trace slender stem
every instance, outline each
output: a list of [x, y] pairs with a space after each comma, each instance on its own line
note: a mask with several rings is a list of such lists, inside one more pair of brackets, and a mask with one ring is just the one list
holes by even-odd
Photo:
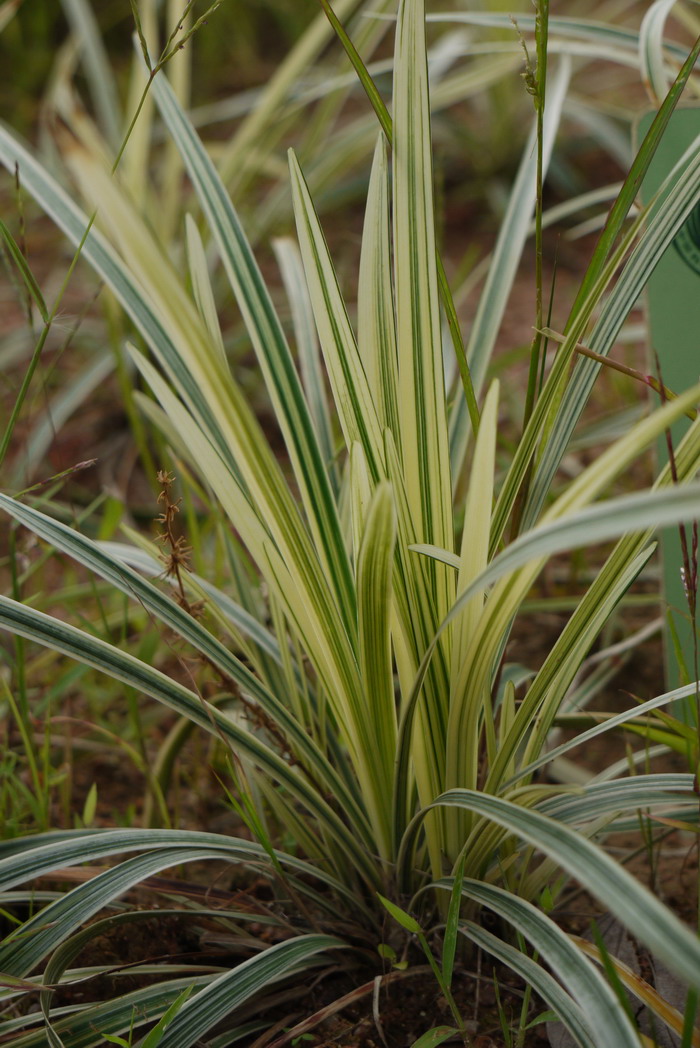
[[0, 444], [0, 466], [4, 462], [16, 424], [37, 366], [42, 354], [50, 328], [50, 322], [46, 322], [43, 327], [32, 356], [29, 366], [26, 371], [18, 394], [14, 403], [11, 414]]
[[[159, 65], [149, 71], [149, 76], [134, 113], [111, 168], [111, 174], [115, 173], [120, 163], [129, 140], [146, 101], [149, 90], [156, 75], [161, 66]], [[90, 221], [91, 226], [95, 216], [93, 215]]]
[[[677, 398], [677, 394], [653, 375], [647, 375], [635, 369], [596, 352], [580, 343], [576, 343], [574, 348], [577, 353], [595, 361], [601, 365], [632, 378], [660, 394], [664, 402], [673, 400]], [[546, 326], [542, 331], [543, 335], [552, 340], [562, 344], [565, 340], [565, 336]], [[696, 413], [690, 409], [684, 413], [691, 421], [695, 421]]]

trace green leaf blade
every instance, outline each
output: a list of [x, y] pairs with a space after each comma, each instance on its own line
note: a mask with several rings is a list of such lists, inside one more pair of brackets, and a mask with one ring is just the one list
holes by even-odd
[[[407, 497], [416, 526], [425, 541], [435, 542], [437, 534], [443, 536], [442, 546], [452, 549], [453, 541], [450, 470], [447, 428], [434, 219], [432, 153], [425, 40], [424, 7], [422, 0], [401, 3], [397, 22], [394, 84], [393, 194], [394, 210], [394, 250], [397, 333], [399, 352], [399, 407]], [[439, 615], [452, 599], [452, 582], [442, 569], [431, 570], [433, 593]]]

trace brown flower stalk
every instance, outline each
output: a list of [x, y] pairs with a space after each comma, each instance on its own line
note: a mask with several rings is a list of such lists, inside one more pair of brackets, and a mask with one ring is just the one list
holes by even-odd
[[166, 470], [159, 470], [157, 474], [158, 483], [163, 486], [158, 496], [158, 503], [163, 505], [163, 511], [155, 520], [162, 528], [155, 541], [161, 542], [168, 551], [161, 554], [165, 565], [165, 576], [175, 578], [177, 590], [177, 603], [194, 618], [200, 618], [204, 606], [202, 600], [191, 604], [186, 595], [182, 573], [183, 569], [189, 570], [191, 546], [187, 545], [185, 537], [176, 534], [175, 523], [182, 499], [173, 500], [171, 492], [175, 476]]

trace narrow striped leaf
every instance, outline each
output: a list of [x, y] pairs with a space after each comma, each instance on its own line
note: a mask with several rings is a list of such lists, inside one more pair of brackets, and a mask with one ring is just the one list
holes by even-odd
[[46, 213], [67, 236], [75, 247], [82, 243], [81, 255], [96, 271], [112, 290], [142, 335], [166, 366], [170, 367], [180, 388], [186, 390], [197, 416], [208, 418], [214, 427], [212, 435], [219, 450], [235, 475], [236, 470], [221, 434], [211, 419], [211, 414], [185, 363], [180, 359], [174, 349], [162, 315], [154, 308], [154, 304], [139, 286], [134, 274], [127, 268], [104, 236], [93, 227], [84, 239], [90, 221], [65, 191], [19, 142], [15, 140], [7, 129], [0, 127], [0, 161], [10, 170], [19, 169], [23, 187], [34, 197]]
[[[651, 526], [661, 526], [675, 522], [695, 519], [700, 511], [700, 483], [671, 490], [656, 491], [612, 500], [580, 511], [571, 519], [560, 520], [523, 535], [492, 560], [487, 569], [465, 590], [441, 625], [441, 631], [455, 618], [473, 595], [535, 556], [542, 555], [543, 559], [557, 551], [608, 539], [630, 530], [644, 532]], [[404, 710], [400, 726], [396, 776], [405, 776], [414, 728], [414, 720], [424, 678], [436, 645], [434, 638], [419, 667], [411, 696]], [[518, 596], [512, 599], [512, 608], [507, 608], [504, 596], [510, 587], [505, 587], [494, 605], [496, 618], [510, 618], [529, 587], [526, 582]], [[440, 558], [442, 562], [455, 568], [459, 568], [459, 559], [453, 554], [427, 546], [414, 546], [415, 551]], [[484, 614], [481, 624], [486, 635], [491, 631], [497, 637], [502, 636], [502, 625], [495, 624]], [[481, 658], [481, 650], [474, 652], [474, 659]]]
[[325, 782], [329, 791], [336, 797], [348, 815], [357, 819], [357, 832], [364, 836], [367, 843], [371, 840], [361, 828], [365, 821], [364, 814], [358, 809], [356, 801], [314, 741], [292, 715], [286, 705], [275, 696], [223, 645], [197, 620], [121, 561], [114, 560], [104, 549], [74, 530], [0, 493], [0, 507], [55, 548], [71, 556], [140, 604], [161, 623], [181, 636], [236, 683], [273, 721], [288, 740], [290, 745], [309, 769], [313, 768], [313, 778]]
[[50, 647], [108, 674], [141, 692], [150, 695], [209, 732], [227, 741], [254, 763], [265, 769], [270, 777], [286, 787], [312, 812], [324, 822], [333, 836], [339, 836], [351, 853], [357, 869], [363, 869], [371, 884], [376, 878], [377, 872], [369, 857], [343, 822], [323, 799], [316, 786], [307, 784], [299, 773], [255, 736], [235, 723], [193, 692], [125, 652], [60, 621], [5, 597], [0, 597], [0, 626], [24, 637]]
[[[436, 254], [437, 275], [442, 302], [453, 343], [472, 425], [475, 431], [478, 427], [479, 413], [473, 386], [465, 354], [460, 327], [452, 295], [441, 258]], [[359, 53], [339, 20], [326, 0], [320, 1], [362, 85], [389, 144], [393, 146], [393, 122], [368, 69], [363, 62]], [[441, 104], [445, 105], [457, 99], [463, 101], [467, 93], [466, 82], [474, 77], [474, 69], [470, 69], [467, 73], [452, 79], [450, 86], [453, 91], [441, 92]], [[496, 81], [501, 73], [497, 62], [489, 64], [489, 71]], [[434, 84], [439, 85], [441, 79], [434, 65], [431, 71]], [[488, 83], [488, 76], [480, 76], [480, 69], [477, 73], [483, 87]]]
[[372, 500], [373, 488], [364, 452], [360, 444], [356, 442], [350, 448], [349, 469], [349, 491], [347, 496], [349, 504], [352, 533], [352, 546], [354, 562], [358, 564], [369, 508]]
[[555, 1013], [582, 1048], [598, 1048], [593, 1038], [584, 1013], [574, 998], [562, 988], [558, 982], [524, 952], [515, 948], [469, 920], [460, 924], [460, 931], [481, 949], [495, 957], [522, 978]]
[[291, 310], [301, 376], [310, 414], [314, 424], [320, 449], [326, 461], [326, 468], [330, 471], [334, 494], [338, 495], [338, 483], [337, 470], [332, 464], [335, 458], [334, 438], [322, 364], [311, 304], [303, 271], [303, 265], [297, 244], [290, 236], [273, 240], [273, 246]]
[[577, 607], [551, 649], [518, 708], [513, 723], [502, 742], [489, 770], [485, 789], [489, 792], [498, 792], [510, 762], [524, 741], [526, 747], [519, 761], [518, 779], [526, 777], [531, 772], [530, 761], [539, 757], [553, 720], [584, 659], [615, 607], [654, 552], [656, 546], [652, 545], [636, 556], [628, 554], [626, 549], [615, 550], [604, 568]]
[[[595, 352], [604, 356], [609, 353], [630, 310], [637, 301], [654, 268], [695, 205], [700, 178], [700, 135], [668, 176], [661, 191], [646, 213], [647, 225], [644, 235], [637, 244], [616, 284], [604, 304], [587, 344]], [[533, 482], [523, 520], [523, 527], [531, 526], [542, 508], [553, 477], [587, 401], [601, 365], [589, 358], [578, 361], [564, 393], [555, 419], [546, 431], [546, 439]], [[572, 336], [575, 342], [581, 336], [574, 328]]]
[[659, 104], [667, 95], [669, 88], [664, 55], [664, 30], [667, 19], [677, 0], [655, 0], [646, 12], [642, 21], [639, 32], [639, 56], [641, 77], [654, 103]]
[[596, 736], [644, 715], [654, 709], [660, 708], [682, 698], [689, 698], [697, 693], [696, 684], [660, 695], [622, 713], [613, 716], [601, 723], [577, 735], [571, 740], [549, 750], [519, 769], [517, 776], [505, 783], [505, 787], [520, 778], [531, 775], [538, 768], [564, 754], [576, 746], [583, 745]]
[[[394, 81], [393, 174], [394, 263], [399, 361], [399, 406], [404, 472], [408, 503], [415, 525], [424, 540], [452, 549], [453, 543], [451, 492], [434, 221], [432, 156], [423, 0], [404, 0], [400, 5], [397, 25]], [[441, 568], [429, 572], [438, 616], [442, 615], [453, 599], [453, 582]]]
[[[452, 621], [478, 588], [488, 586], [509, 572], [535, 558], [544, 557], [563, 550], [605, 541], [629, 530], [641, 530], [645, 525], [659, 527], [694, 519], [699, 510], [700, 484], [695, 483], [674, 490], [644, 492], [608, 500], [577, 512], [575, 516], [540, 526], [522, 535], [491, 561], [488, 568], [476, 579], [455, 604], [443, 626]], [[459, 568], [459, 558], [454, 554], [426, 545], [415, 545], [414, 551], [433, 557], [454, 568]]]
[[[51, 955], [42, 974], [34, 985], [35, 990], [38, 984], [41, 989], [40, 1001], [45, 1019], [50, 1022], [53, 997], [52, 987], [56, 984], [69, 983], [76, 978], [69, 966], [88, 944], [99, 941], [100, 937], [122, 928], [128, 931], [129, 926], [153, 920], [154, 912], [148, 909], [138, 909], [112, 913], [107, 917], [91, 922], [63, 942]], [[150, 969], [150, 973], [164, 975], [170, 972], [179, 973], [188, 969], [198, 974], [196, 965], [188, 966], [183, 964], [163, 965], [160, 961], [151, 965], [139, 965], [141, 972]], [[158, 908], [157, 919], [164, 920], [174, 917], [182, 919], [186, 915], [183, 909]], [[195, 920], [199, 917], [206, 919], [220, 917], [220, 909], [203, 909], [192, 914]], [[232, 911], [231, 916], [233, 921], [237, 922], [264, 915], [243, 914]], [[220, 966], [207, 966], [207, 970], [216, 972], [220, 970]], [[277, 924], [274, 920], [267, 918], [262, 924]]]
[[231, 201], [196, 133], [179, 106], [165, 79], [158, 77], [154, 83], [154, 95], [162, 115], [182, 156], [212, 231], [254, 347], [290, 456], [316, 545], [326, 564], [347, 629], [351, 632], [354, 628], [355, 605], [350, 572], [326, 467], [288, 346], [276, 313]]
[[[132, 1028], [137, 1030], [146, 1023], [156, 1021], [177, 998], [182, 993], [189, 988], [195, 993], [212, 980], [213, 976], [209, 974], [199, 976], [190, 974], [183, 978], [163, 982], [121, 995], [111, 1000], [77, 1010], [73, 1006], [54, 1010], [54, 1034], [69, 1037], [70, 1048], [105, 1048], [104, 1033], [123, 1035], [128, 1035]], [[43, 1022], [39, 1030], [16, 1034], [32, 1019], [41, 1020], [41, 1014], [31, 1014], [18, 1020], [6, 1020], [0, 1024], [0, 1033], [7, 1036], [12, 1035], [12, 1048], [47, 1048], [47, 1033]]]
[[578, 793], [546, 799], [538, 805], [538, 810], [556, 820], [575, 825], [593, 821], [611, 813], [663, 806], [669, 807], [673, 802], [680, 808], [693, 806], [693, 775], [686, 773], [637, 774], [627, 778], [603, 782], [593, 782], [583, 787]]
[[[626, 443], [629, 451], [635, 438], [631, 433], [597, 461], [589, 477], [582, 476], [546, 515], [549, 523], [558, 518], [563, 530], [552, 522], [525, 534], [495, 559], [481, 577], [488, 577], [514, 555], [518, 558], [539, 533], [540, 540], [547, 534], [559, 550], [565, 532], [570, 540], [577, 534], [576, 544], [589, 544], [604, 536], [611, 538], [628, 530], [646, 530], [653, 523], [657, 526], [669, 521], [682, 504], [686, 507], [678, 514], [685, 519], [694, 519], [698, 516], [700, 485], [689, 485], [672, 493], [665, 490], [617, 499], [576, 512], [573, 517], [562, 519], [560, 514], [578, 503], [578, 495], [583, 495], [589, 483], [603, 482], [609, 466], [615, 470], [627, 460], [622, 451]], [[488, 689], [500, 643], [534, 579], [546, 560], [546, 555], [538, 561], [503, 579], [490, 595], [474, 638], [471, 652], [462, 664], [460, 686], [473, 695]], [[643, 431], [649, 439], [662, 419], [653, 417], [638, 425], [640, 438]], [[441, 629], [454, 617], [466, 598], [460, 597]], [[693, 400], [698, 392], [692, 391], [688, 399]], [[643, 506], [648, 508], [648, 516], [644, 516]]]
[[392, 488], [385, 482], [377, 487], [368, 512], [357, 568], [359, 654], [365, 697], [364, 724], [366, 752], [376, 792], [376, 806], [382, 817], [382, 823], [377, 828], [377, 840], [381, 842], [383, 857], [388, 860], [392, 855], [390, 826], [391, 820], [391, 793], [396, 741], [396, 723], [390, 626], [392, 601], [392, 576], [396, 527]]
[[[546, 853], [612, 912], [616, 914], [621, 923], [681, 978], [693, 986], [700, 986], [700, 942], [678, 918], [624, 868], [580, 834], [560, 822], [503, 799], [468, 790], [452, 790], [436, 800], [435, 806], [455, 806], [462, 807], [506, 829]], [[421, 811], [407, 831], [399, 858], [399, 873], [402, 879], [413, 848], [415, 834], [425, 813]], [[515, 903], [515, 897], [505, 893]]]
[[[323, 576], [278, 465], [260, 435], [241, 433], [237, 426], [254, 421], [247, 407], [230, 420], [245, 443], [239, 453], [241, 463], [245, 466], [250, 483], [259, 497], [258, 501], [270, 504], [267, 513], [253, 506], [235, 485], [216, 449], [192, 418], [188, 415], [152, 366], [140, 355], [135, 355], [136, 362], [171, 419], [176, 420], [179, 432], [186, 435], [187, 443], [217, 496], [254, 556], [261, 571], [284, 608], [287, 616], [310, 655], [334, 709], [338, 724], [355, 758], [359, 757], [355, 725], [359, 699], [359, 678], [354, 654]], [[268, 523], [274, 534], [268, 537], [266, 530]]]
[[372, 478], [375, 483], [384, 475], [382, 438], [377, 411], [360, 357], [325, 239], [304, 179], [294, 153], [290, 149], [289, 158], [296, 225], [302, 258], [322, 351], [333, 393], [337, 413], [347, 448], [357, 441], [363, 449]]
[[210, 1029], [269, 983], [278, 981], [289, 972], [299, 972], [310, 959], [329, 950], [349, 948], [342, 940], [328, 935], [315, 934], [297, 937], [278, 944], [239, 965], [230, 972], [205, 986], [197, 995], [189, 999], [175, 1017], [159, 1042], [159, 1048], [193, 1048]]
[[[438, 627], [435, 607], [430, 597], [429, 579], [420, 564], [412, 563], [412, 538], [415, 534], [403, 482], [403, 473], [391, 432], [386, 429], [385, 434], [388, 471], [394, 490], [398, 526], [397, 549], [397, 573], [395, 577], [394, 592], [402, 634], [395, 644], [401, 689], [401, 723], [405, 723], [408, 706], [410, 719], [415, 711], [415, 702], [411, 703], [412, 685], [423, 654], [429, 648]], [[434, 665], [426, 666], [425, 705], [418, 710], [418, 729], [413, 736], [399, 727], [399, 740], [403, 740], [398, 750], [394, 779], [393, 797], [394, 849], [398, 848], [400, 837], [414, 809], [413, 776], [424, 804], [440, 793], [444, 782], [444, 762], [447, 725], [448, 669], [442, 648], [436, 648]], [[429, 825], [427, 830], [432, 859], [438, 870], [441, 841], [436, 829]]]
[[[346, 629], [337, 622], [342, 610], [331, 597], [328, 572], [323, 572], [279, 468], [241, 391], [223, 369], [170, 264], [122, 194], [100, 166], [83, 154], [75, 159], [88, 192], [99, 195], [102, 215], [110, 220], [110, 230], [127, 254], [129, 269], [93, 228], [84, 243], [83, 254], [113, 289], [197, 418], [199, 427], [190, 425], [190, 437], [201, 426], [200, 442], [210, 440], [222, 464], [208, 456], [220, 476], [216, 491], [238, 527], [238, 512], [230, 499], [231, 476], [244, 487], [252, 483], [259, 518], [250, 520], [244, 540], [257, 549], [257, 559], [283, 601], [295, 603], [286, 609], [327, 687], [326, 693], [336, 700], [335, 711], [341, 726], [347, 719], [347, 706], [357, 702], [358, 677]], [[7, 164], [19, 163], [24, 184], [76, 244], [82, 240], [88, 222], [67, 196], [25, 150], [0, 128], [0, 158]], [[275, 530], [275, 543], [266, 543], [261, 533], [265, 525]], [[348, 735], [351, 747], [357, 743]]]
[[13, 933], [5, 938], [0, 946], [0, 969], [19, 976], [27, 975], [53, 950], [87, 920], [144, 879], [182, 862], [221, 859], [221, 850], [210, 851], [186, 846], [178, 849], [157, 850], [133, 857], [83, 883], [32, 916]]
[[[615, 1048], [619, 1045], [638, 1046], [638, 1037], [618, 999], [601, 974], [574, 945], [569, 938], [552, 920], [529, 903], [496, 886], [465, 879], [463, 886], [464, 897], [492, 910], [514, 927], [531, 943], [538, 953], [557, 974], [571, 998], [581, 1010], [578, 1014], [569, 1007], [566, 1013], [573, 1019], [575, 1030], [584, 1034], [583, 1044], [587, 1046], [592, 1038], [596, 1048]], [[434, 887], [449, 891], [450, 881], [439, 881]]]
[[360, 356], [364, 364], [370, 389], [377, 407], [381, 427], [390, 429], [399, 448], [400, 444], [398, 357], [395, 314], [392, 281], [389, 171], [385, 136], [380, 133], [377, 139], [369, 185], [363, 230], [358, 289], [358, 343]]
[[200, 233], [190, 213], [185, 215], [186, 244], [188, 263], [195, 301], [201, 316], [206, 326], [213, 345], [219, 350], [224, 366], [228, 367], [212, 286], [209, 276], [206, 256]]
[[[494, 486], [495, 455], [498, 421], [499, 387], [496, 381], [490, 389], [483, 407], [470, 475], [465, 508], [463, 532], [460, 552], [456, 596], [460, 596], [488, 566], [489, 542]], [[461, 666], [468, 652], [483, 611], [485, 590], [475, 593], [453, 624], [451, 688], [447, 736], [446, 787], [465, 783], [464, 768], [476, 764], [479, 744], [479, 732], [469, 727], [470, 712], [472, 721], [481, 709], [482, 695], [470, 696], [458, 687]]]
[[[510, 515], [527, 476], [538, 446], [544, 446], [543, 456], [547, 454], [547, 445], [542, 435], [552, 428], [551, 422], [570, 376], [571, 364], [578, 343], [584, 336], [585, 329], [605, 290], [610, 283], [633, 242], [638, 226], [634, 226], [624, 236], [623, 241], [603, 267], [581, 304], [568, 332], [555, 357], [550, 371], [536, 401], [534, 409], [512, 458], [493, 513], [491, 544], [492, 553], [497, 550], [502, 541]], [[532, 524], [528, 516], [527, 523]]]
[[[646, 531], [649, 526], [658, 527], [670, 522], [675, 510], [684, 519], [692, 518], [692, 505], [697, 498], [698, 484], [688, 484], [673, 490], [654, 490], [624, 496], [586, 507], [631, 461], [675, 420], [696, 403], [700, 390], [699, 384], [657, 410], [651, 416], [642, 420], [598, 458], [596, 462], [577, 478], [542, 518], [542, 523], [530, 532], [522, 535], [491, 561], [482, 578], [501, 577], [503, 564], [513, 560], [521, 563], [522, 550], [538, 548], [543, 552], [552, 538], [551, 552], [561, 551], [565, 535], [585, 544], [583, 525], [591, 527], [586, 540], [591, 544], [633, 530]], [[689, 431], [679, 451], [684, 449], [694, 471], [700, 457], [700, 415]], [[449, 622], [461, 610], [472, 590], [471, 585], [450, 611]], [[447, 551], [433, 551], [445, 563], [458, 566], [458, 559]], [[649, 507], [650, 515], [645, 522], [642, 507]], [[682, 479], [685, 475], [679, 466], [679, 475]]]
[[[15, 838], [0, 842], [0, 890], [4, 891], [20, 883], [27, 882], [65, 867], [84, 862], [95, 862], [121, 853], [185, 847], [210, 851], [218, 850], [223, 861], [238, 862], [255, 868], [270, 869], [270, 857], [261, 844], [240, 838], [199, 831], [165, 830], [150, 828], [122, 830], [81, 830], [53, 831], [24, 838]], [[329, 913], [337, 913], [337, 896], [348, 902], [363, 919], [371, 919], [370, 912], [361, 898], [326, 871], [294, 856], [276, 850], [276, 858], [282, 868], [294, 875], [297, 890]], [[324, 885], [324, 892], [316, 891], [308, 885], [314, 882]]]
[[575, 316], [581, 303], [599, 275], [627, 216], [637, 197], [641, 183], [654, 155], [674, 110], [679, 101], [700, 52], [700, 38], [685, 60], [671, 89], [663, 101], [639, 149], [621, 189], [614, 202], [572, 307], [571, 316]]
[[[577, 17], [566, 17], [551, 15], [549, 21], [549, 32], [588, 40], [601, 45], [611, 45], [618, 49], [637, 52], [639, 47], [639, 33], [634, 29], [618, 25], [611, 21], [604, 22]], [[458, 11], [430, 14], [427, 18], [428, 22], [443, 22], [460, 23], [515, 31], [510, 15], [493, 12], [474, 12]], [[517, 20], [518, 29], [531, 33], [535, 31], [535, 16], [527, 13], [518, 13]], [[681, 45], [669, 43], [669, 52], [682, 60], [686, 57], [686, 52]]]

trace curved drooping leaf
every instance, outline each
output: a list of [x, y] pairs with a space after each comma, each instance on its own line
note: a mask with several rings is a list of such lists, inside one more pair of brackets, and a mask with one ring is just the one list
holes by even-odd
[[6, 937], [0, 947], [0, 970], [13, 975], [26, 975], [78, 927], [118, 897], [148, 877], [178, 863], [222, 858], [222, 850], [209, 851], [186, 846], [153, 851], [135, 856], [81, 884], [25, 921], [20, 928]]
[[[552, 724], [589, 650], [616, 606], [653, 554], [656, 545], [652, 543], [635, 555], [636, 548], [625, 549], [621, 540], [592, 585], [579, 603], [547, 655], [541, 668], [536, 674], [516, 712], [513, 721], [492, 762], [485, 786], [486, 792], [500, 792], [502, 787], [531, 775], [530, 763], [534, 755], [541, 755]], [[508, 765], [524, 742], [525, 747], [518, 759], [519, 769], [504, 781]]]
[[[186, 977], [167, 981], [126, 993], [107, 1001], [78, 1010], [71, 1006], [54, 1010], [52, 1027], [55, 1035], [67, 1038], [70, 1048], [105, 1048], [104, 1034], [127, 1035], [132, 1028], [139, 1029], [142, 1025], [159, 1019], [180, 994], [189, 989], [196, 994], [214, 978], [211, 974], [198, 976], [190, 974]], [[31, 1013], [16, 1019], [0, 1020], [0, 1033], [11, 1040], [12, 1048], [47, 1048], [47, 1033], [41, 1013]], [[31, 1022], [41, 1021], [41, 1029], [18, 1033]]]
[[656, 102], [661, 102], [667, 94], [669, 87], [664, 58], [664, 35], [665, 23], [677, 0], [654, 0], [645, 14], [639, 32], [639, 56], [642, 79]]
[[555, 979], [523, 951], [515, 948], [473, 922], [469, 921], [461, 921], [459, 927], [460, 932], [473, 942], [481, 949], [495, 957], [522, 978], [527, 985], [532, 987], [536, 992], [556, 1014], [582, 1048], [597, 1048], [586, 1020], [586, 1014], [574, 998], [567, 993]]
[[584, 745], [592, 739], [623, 724], [630, 722], [652, 710], [657, 709], [684, 698], [689, 698], [697, 693], [697, 684], [692, 684], [658, 696], [631, 709], [615, 715], [577, 735], [570, 741], [559, 745], [544, 753], [518, 771], [518, 775], [504, 784], [505, 788], [519, 778], [527, 776], [550, 761], [580, 745]]
[[253, 734], [235, 723], [196, 694], [145, 663], [101, 640], [47, 615], [0, 596], [0, 625], [13, 632], [64, 653], [113, 677], [157, 699], [206, 730], [225, 740], [246, 755], [253, 763], [263, 767], [273, 780], [284, 784], [305, 806], [325, 823], [329, 832], [352, 854], [356, 869], [363, 869], [370, 882], [376, 881], [378, 873], [368, 854], [342, 820], [324, 799], [315, 786], [305, 781], [298, 771]]
[[[577, 17], [570, 17], [551, 15], [549, 19], [549, 32], [589, 40], [598, 45], [611, 45], [622, 50], [637, 52], [639, 45], [639, 33], [634, 29], [612, 23]], [[495, 12], [478, 12], [456, 11], [455, 12], [431, 13], [427, 16], [427, 22], [452, 22], [515, 31], [513, 23], [509, 15]], [[517, 28], [532, 33], [536, 25], [536, 16], [528, 13], [517, 13]], [[681, 60], [686, 57], [686, 52], [680, 45], [669, 42], [669, 52]]]
[[[462, 894], [464, 898], [491, 909], [515, 928], [530, 942], [538, 953], [557, 974], [575, 1004], [574, 1008], [567, 1007], [567, 1015], [575, 1030], [585, 1036], [587, 1031], [597, 1048], [638, 1045], [637, 1035], [623, 1007], [601, 973], [575, 945], [553, 920], [530, 903], [497, 886], [467, 878], [462, 881]], [[430, 886], [440, 891], [452, 890], [452, 881], [444, 878]], [[576, 1005], [581, 1009], [578, 1015]]]
[[697, 807], [693, 792], [693, 776], [688, 773], [657, 773], [636, 775], [621, 779], [590, 783], [584, 786], [575, 794], [546, 799], [537, 805], [537, 810], [558, 821], [574, 825], [619, 812], [649, 809], [674, 805], [689, 808], [690, 812]]
[[[524, 564], [550, 555], [554, 552], [615, 537], [628, 531], [646, 531], [650, 526], [695, 519], [700, 506], [700, 485], [693, 484], [614, 499], [580, 510], [571, 517], [553, 521], [523, 534], [492, 560], [487, 568], [462, 593], [441, 626], [441, 630], [454, 620], [474, 595]], [[404, 709], [400, 726], [396, 779], [402, 780], [407, 772], [413, 724], [423, 681], [436, 644], [435, 639], [423, 659], [415, 681], [412, 696]], [[437, 557], [454, 568], [460, 564], [457, 556], [445, 550], [438, 550], [424, 545], [412, 547], [418, 552]]]
[[[262, 845], [253, 841], [200, 831], [147, 829], [110, 830], [94, 829], [54, 831], [29, 837], [12, 839], [0, 842], [0, 892], [64, 867], [97, 860], [124, 853], [157, 849], [186, 847], [220, 851], [222, 859], [269, 870], [270, 856]], [[357, 913], [370, 914], [360, 897], [327, 872], [297, 857], [276, 850], [275, 857], [281, 868], [299, 876], [298, 891], [310, 893], [316, 904], [335, 913], [338, 907], [332, 900], [333, 895], [345, 898]], [[315, 882], [322, 884], [327, 894], [319, 893], [309, 886]]]
[[[438, 798], [429, 808], [455, 806], [471, 812], [508, 830], [544, 852], [570, 874], [608, 909], [616, 914], [621, 923], [681, 978], [691, 985], [700, 987], [700, 942], [678, 918], [626, 870], [590, 841], [561, 822], [509, 801], [470, 790], [452, 790]], [[401, 884], [406, 884], [407, 869], [420, 825], [426, 814], [426, 809], [416, 816], [406, 832], [397, 864]]]
[[334, 949], [348, 949], [347, 944], [340, 939], [327, 935], [316, 934], [302, 936], [280, 943], [239, 965], [230, 972], [209, 983], [195, 997], [189, 999], [175, 1017], [159, 1043], [160, 1048], [194, 1048], [207, 1031], [242, 1003], [270, 983], [280, 980], [289, 972], [299, 973], [306, 962], [320, 953]]
[[137, 601], [167, 627], [177, 633], [228, 676], [270, 716], [294, 749], [313, 769], [314, 778], [327, 782], [329, 791], [340, 801], [346, 813], [356, 819], [358, 831], [368, 840], [364, 815], [345, 783], [337, 774], [323, 753], [285, 705], [263, 685], [260, 680], [198, 621], [122, 561], [115, 560], [104, 546], [100, 546], [78, 532], [27, 506], [0, 493], [0, 507], [54, 547], [63, 551], [106, 580], [130, 598]]
[[[656, 265], [695, 205], [700, 181], [700, 136], [698, 136], [671, 171], [646, 213], [646, 227], [602, 308], [586, 344], [599, 355], [608, 355], [631, 309], [637, 300]], [[577, 362], [572, 376], [565, 389], [555, 418], [547, 430], [545, 443], [538, 463], [523, 520], [523, 527], [531, 526], [538, 515], [549, 491], [553, 477], [587, 401], [601, 365], [595, 360], [583, 358]], [[571, 338], [578, 340], [582, 333], [573, 331]], [[564, 351], [566, 343], [559, 350]]]
[[153, 92], [161, 112], [182, 157], [206, 215], [248, 330], [288, 448], [306, 511], [311, 524], [318, 549], [322, 551], [349, 631], [354, 627], [355, 602], [349, 567], [326, 464], [323, 459], [313, 423], [282, 327], [233, 205], [212, 162], [165, 79], [161, 76], [154, 81]]

